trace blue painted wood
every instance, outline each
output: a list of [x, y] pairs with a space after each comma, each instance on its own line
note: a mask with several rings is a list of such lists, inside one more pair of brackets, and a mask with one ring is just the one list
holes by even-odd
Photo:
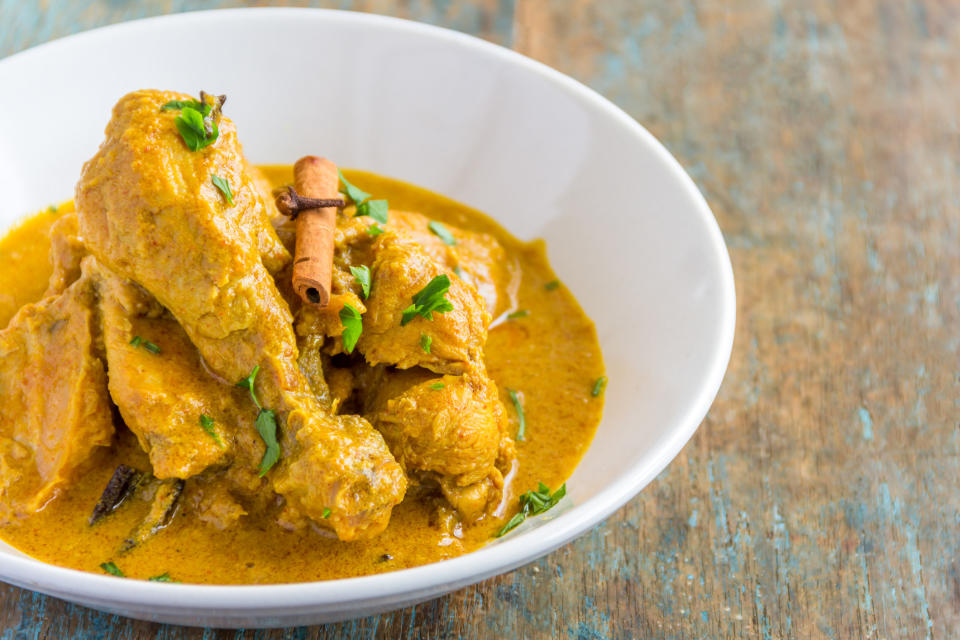
[[[683, 163], [708, 198], [724, 230], [738, 278], [739, 322], [731, 367], [716, 404], [695, 438], [651, 486], [615, 516], [577, 541], [532, 565], [417, 607], [328, 627], [253, 632], [188, 629], [129, 621], [9, 587], [0, 587], [0, 638], [219, 638], [530, 637], [592, 639], [623, 638], [947, 638], [960, 629], [960, 493], [960, 172], [958, 148], [960, 10], [937, 0], [750, 0], [558, 2], [479, 0], [475, 1], [344, 2], [347, 8], [384, 12], [460, 29], [518, 49], [594, 86], [651, 129]], [[245, 5], [241, 1], [0, 1], [0, 56], [76, 31], [123, 20], [195, 8]]]

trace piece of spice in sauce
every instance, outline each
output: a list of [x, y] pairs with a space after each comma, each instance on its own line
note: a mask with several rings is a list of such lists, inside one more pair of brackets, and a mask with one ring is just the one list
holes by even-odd
[[519, 497], [520, 511], [496, 533], [495, 537], [501, 537], [524, 522], [528, 516], [541, 514], [555, 506], [566, 495], [566, 488], [565, 483], [552, 494], [549, 487], [540, 481], [537, 491], [528, 491]]
[[422, 289], [412, 297], [412, 304], [402, 311], [401, 326], [405, 326], [418, 315], [428, 320], [433, 320], [432, 312], [443, 313], [453, 310], [453, 305], [445, 297], [451, 283], [448, 275], [442, 274], [435, 277]]
[[607, 382], [607, 376], [601, 376], [595, 380], [591, 392], [592, 397], [597, 397], [603, 393], [605, 389]]
[[441, 239], [444, 243], [450, 246], [454, 246], [458, 243], [455, 238], [449, 230], [442, 224], [436, 221], [430, 221], [427, 228], [435, 235]]
[[516, 438], [519, 441], [525, 441], [525, 427], [526, 429], [525, 412], [523, 406], [518, 394], [515, 390], [507, 388], [507, 391], [517, 414], [518, 420], [518, 428]]

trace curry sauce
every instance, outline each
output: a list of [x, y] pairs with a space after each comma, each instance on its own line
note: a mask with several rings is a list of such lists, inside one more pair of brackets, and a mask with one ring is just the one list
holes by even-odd
[[[511, 434], [515, 436], [519, 418], [505, 391], [515, 389], [526, 419], [525, 438], [516, 442], [517, 461], [508, 478], [500, 511], [460, 530], [460, 537], [442, 533], [434, 504], [410, 494], [393, 512], [387, 529], [372, 539], [343, 542], [317, 528], [290, 532], [279, 527], [271, 518], [252, 513], [235, 526], [220, 531], [194, 518], [189, 510], [181, 509], [161, 534], [126, 552], [117, 552], [126, 536], [144, 517], [150, 503], [132, 500], [93, 527], [88, 522], [91, 512], [118, 463], [149, 469], [151, 464], [132, 433], [118, 423], [114, 446], [96, 453], [88, 471], [58, 497], [36, 513], [0, 528], [0, 538], [23, 552], [49, 563], [99, 573], [104, 562], [112, 562], [129, 578], [146, 579], [164, 574], [179, 582], [218, 584], [261, 584], [308, 581], [367, 575], [426, 564], [461, 555], [487, 544], [517, 509], [519, 495], [543, 483], [554, 488], [565, 482], [588, 447], [601, 417], [603, 398], [592, 393], [595, 381], [603, 375], [603, 363], [594, 327], [565, 287], [556, 285], [543, 242], [521, 243], [488, 217], [461, 204], [409, 184], [365, 172], [345, 171], [346, 176], [359, 187], [389, 200], [391, 209], [414, 211], [458, 228], [492, 235], [521, 269], [515, 307], [526, 312], [496, 319], [490, 330], [484, 352], [487, 369], [500, 391], [510, 419]], [[0, 241], [0, 278], [6, 284], [0, 298], [0, 326], [5, 326], [20, 306], [41, 298], [51, 270], [47, 260], [50, 227], [59, 216], [73, 209], [70, 203], [27, 219]], [[274, 186], [291, 183], [291, 167], [269, 166], [261, 169]]]

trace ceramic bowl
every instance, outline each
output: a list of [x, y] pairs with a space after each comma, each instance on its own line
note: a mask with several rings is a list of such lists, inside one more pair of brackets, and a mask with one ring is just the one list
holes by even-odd
[[141, 582], [59, 568], [31, 559], [0, 542], [0, 580], [103, 610], [143, 619], [194, 625], [249, 627], [298, 625], [348, 619], [416, 603], [521, 566], [574, 539], [617, 510], [656, 476], [694, 433], [718, 391], [731, 351], [735, 314], [733, 275], [723, 239], [710, 210], [688, 175], [651, 134], [610, 102], [567, 76], [503, 48], [452, 31], [373, 15], [301, 9], [258, 9], [192, 13], [125, 23], [54, 41], [0, 61], [0, 228], [7, 228], [24, 215], [71, 196], [83, 162], [96, 152], [114, 101], [132, 89], [152, 87], [196, 92], [201, 88], [229, 94], [228, 113], [235, 120], [248, 156], [254, 163], [287, 163], [307, 153], [323, 153], [344, 166], [363, 168], [423, 186], [485, 211], [522, 239], [545, 238], [552, 264], [595, 322], [608, 369], [605, 414], [594, 441], [567, 485], [571, 506], [478, 551], [439, 563], [370, 577], [274, 586], [203, 586]]

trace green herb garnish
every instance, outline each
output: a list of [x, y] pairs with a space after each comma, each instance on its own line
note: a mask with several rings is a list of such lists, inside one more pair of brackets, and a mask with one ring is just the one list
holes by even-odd
[[537, 491], [529, 491], [521, 495], [519, 499], [520, 511], [496, 533], [495, 537], [501, 537], [525, 521], [528, 516], [541, 514], [556, 505], [566, 494], [565, 483], [555, 492], [551, 495], [549, 487], [540, 481]]
[[457, 241], [450, 231], [442, 224], [436, 221], [431, 221], [428, 225], [428, 229], [442, 240], [446, 244], [450, 246], [456, 245]]
[[516, 439], [519, 441], [525, 441], [525, 412], [519, 397], [516, 391], [508, 388], [507, 391], [516, 411], [518, 418], [518, 427]]
[[126, 577], [122, 570], [113, 562], [109, 562], [101, 563], [100, 567], [102, 570], [111, 575], [118, 577]]
[[248, 389], [252, 399], [259, 410], [254, 426], [267, 447], [260, 464], [259, 476], [263, 477], [276, 463], [280, 456], [280, 448], [277, 439], [277, 425], [274, 411], [262, 407], [255, 392], [255, 381], [259, 371], [259, 365], [255, 365], [248, 377], [236, 383], [237, 387]]
[[266, 445], [266, 449], [262, 458], [259, 471], [259, 477], [263, 477], [276, 463], [279, 459], [280, 455], [280, 448], [277, 439], [277, 428], [276, 417], [274, 411], [267, 409], [261, 409], [258, 414], [255, 424], [256, 429]]
[[370, 296], [371, 278], [369, 269], [366, 265], [358, 267], [350, 267], [350, 270], [355, 280], [361, 287], [363, 298], [366, 299]]
[[156, 582], [171, 583], [179, 583], [180, 581], [172, 579], [168, 572], [155, 576], [149, 577], [148, 581]]
[[385, 225], [388, 220], [388, 201], [382, 200], [369, 200], [362, 202], [357, 205], [354, 217], [367, 216]]
[[453, 305], [445, 297], [451, 284], [448, 276], [443, 274], [433, 278], [424, 288], [412, 297], [412, 304], [402, 311], [401, 326], [406, 325], [418, 315], [428, 320], [433, 320], [432, 312], [445, 313], [453, 309]]
[[340, 320], [344, 328], [342, 335], [343, 345], [344, 349], [348, 354], [352, 352], [362, 332], [362, 315], [351, 305], [345, 304], [339, 313]]
[[50, 204], [47, 209], [49, 213], [56, 213], [58, 209], [57, 205], [53, 204]]
[[529, 310], [521, 309], [508, 314], [506, 318], [510, 320], [522, 318], [529, 316], [530, 314]]
[[187, 107], [200, 111], [204, 111], [204, 106], [208, 112], [209, 110], [209, 105], [204, 105], [195, 100], [188, 100], [184, 101], [180, 100], [174, 100], [168, 102], [161, 106], [161, 110], [181, 110]]
[[436, 382], [429, 385], [429, 389], [436, 390], [440, 390], [444, 388], [445, 386], [446, 385], [442, 382]]
[[230, 205], [234, 205], [233, 194], [229, 183], [227, 180], [220, 177], [213, 173], [211, 178], [212, 182], [221, 192], [227, 200]]
[[424, 352], [429, 354], [431, 351], [432, 337], [424, 333], [421, 333], [420, 340], [420, 344], [421, 348]]
[[181, 115], [175, 119], [176, 126], [184, 142], [191, 151], [197, 151], [208, 146], [217, 140], [219, 133], [217, 122], [211, 119], [204, 119], [209, 113], [210, 106], [205, 104], [202, 112], [191, 106], [185, 106], [181, 108]]
[[465, 271], [458, 265], [453, 268], [453, 271], [456, 275], [462, 279], [465, 279], [467, 275]]
[[199, 418], [199, 422], [204, 431], [209, 435], [222, 447], [223, 443], [219, 435], [214, 428], [214, 420], [210, 417], [202, 413]]
[[597, 397], [602, 394], [605, 389], [607, 382], [606, 376], [600, 376], [594, 383], [591, 392], [592, 397]]
[[358, 204], [370, 198], [372, 195], [357, 187], [351, 183], [343, 176], [342, 172], [338, 170], [339, 179], [344, 188], [341, 192], [345, 194], [348, 198], [356, 204]]
[[376, 224], [372, 224], [367, 228], [367, 232], [370, 236], [375, 237], [384, 233], [384, 229], [383, 229]]
[[560, 286], [560, 283], [557, 279], [552, 281], [548, 282], [544, 285], [544, 289], [548, 291], [552, 291], [556, 289]]
[[324, 508], [322, 514], [322, 518], [325, 519], [329, 518], [332, 512], [330, 508]]
[[155, 344], [149, 341], [145, 340], [139, 336], [135, 336], [130, 342], [129, 344], [135, 347], [142, 347], [146, 350], [156, 355], [160, 353], [160, 348]]

